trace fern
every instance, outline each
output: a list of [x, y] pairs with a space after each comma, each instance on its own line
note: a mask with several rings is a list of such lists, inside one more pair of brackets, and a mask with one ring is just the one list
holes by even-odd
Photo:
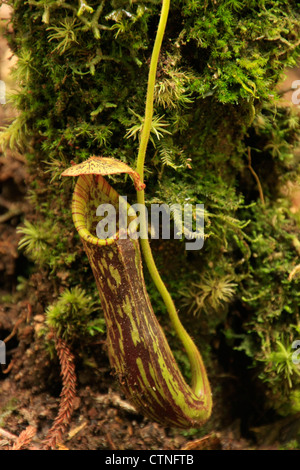
[[174, 149], [172, 146], [172, 141], [167, 139], [162, 139], [157, 143], [157, 147], [158, 153], [160, 157], [162, 165], [171, 167], [175, 169], [179, 168], [178, 167], [175, 163], [175, 154]]

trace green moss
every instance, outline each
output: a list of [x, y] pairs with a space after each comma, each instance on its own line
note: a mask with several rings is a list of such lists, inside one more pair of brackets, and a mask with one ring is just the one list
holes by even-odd
[[67, 289], [61, 294], [56, 302], [47, 308], [46, 313], [46, 323], [50, 329], [54, 330], [57, 335], [62, 337], [68, 341], [72, 342], [81, 338], [101, 332], [102, 334], [105, 330], [105, 323], [103, 318], [93, 318], [91, 314], [95, 311], [95, 303], [91, 297], [87, 295], [85, 291], [78, 287]]
[[18, 399], [14, 397], [11, 397], [7, 402], [5, 406], [0, 409], [0, 427], [5, 426], [5, 422], [8, 417], [14, 412], [18, 409]]

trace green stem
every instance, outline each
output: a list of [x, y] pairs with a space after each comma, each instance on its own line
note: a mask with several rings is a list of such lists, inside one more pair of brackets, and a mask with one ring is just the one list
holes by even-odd
[[148, 78], [148, 79], [144, 125], [143, 124], [137, 161], [137, 171], [140, 175], [142, 182], [144, 175], [144, 162], [152, 124], [154, 92], [156, 77], [157, 65], [161, 47], [169, 12], [170, 0], [163, 0], [162, 8], [157, 32], [152, 54]]
[[[182, 342], [189, 358], [192, 374], [192, 389], [198, 396], [209, 390], [208, 394], [210, 394], [210, 389], [204, 365], [200, 354], [193, 341], [186, 331], [181, 323], [171, 296], [162, 280], [158, 271], [153, 257], [148, 238], [148, 229], [145, 213], [140, 215], [140, 239], [142, 251], [150, 274], [165, 304], [173, 326], [178, 336]], [[162, 8], [156, 37], [152, 54], [149, 71], [147, 91], [144, 123], [141, 135], [137, 163], [137, 171], [143, 184], [144, 180], [144, 162], [152, 124], [154, 92], [158, 59], [164, 34], [168, 16], [170, 4], [170, 0], [163, 0]], [[145, 197], [144, 190], [137, 192], [137, 200], [141, 208], [145, 211]], [[211, 400], [207, 396], [206, 399]]]

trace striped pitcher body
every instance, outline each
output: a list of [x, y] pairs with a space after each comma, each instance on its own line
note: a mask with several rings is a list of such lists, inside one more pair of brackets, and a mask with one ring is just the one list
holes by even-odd
[[95, 236], [97, 220], [95, 211], [100, 203], [109, 202], [118, 209], [119, 196], [101, 176], [85, 175], [79, 177], [74, 193], [72, 209], [74, 222], [82, 242], [95, 278], [107, 326], [107, 341], [110, 364], [119, 382], [127, 397], [142, 414], [164, 425], [185, 428], [201, 426], [210, 416], [212, 404], [210, 387], [206, 375], [205, 368], [201, 360], [199, 367], [204, 378], [201, 393], [195, 393], [185, 381], [171, 351], [164, 333], [154, 313], [145, 287], [139, 242], [133, 238], [120, 239], [117, 232], [114, 239], [100, 240]]

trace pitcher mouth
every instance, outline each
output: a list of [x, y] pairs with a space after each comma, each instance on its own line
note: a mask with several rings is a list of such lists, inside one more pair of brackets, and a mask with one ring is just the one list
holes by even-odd
[[[119, 204], [124, 204], [128, 213], [130, 206], [109, 184], [101, 175], [88, 174], [79, 176], [74, 191], [72, 203], [72, 216], [75, 227], [79, 234], [80, 238], [91, 244], [99, 246], [111, 245], [119, 239], [124, 230], [119, 230], [118, 225]], [[96, 234], [96, 228], [98, 221], [96, 214], [97, 209], [100, 204], [110, 204], [116, 209], [116, 231], [107, 238], [99, 238], [92, 234]], [[131, 215], [128, 220], [135, 218]]]

